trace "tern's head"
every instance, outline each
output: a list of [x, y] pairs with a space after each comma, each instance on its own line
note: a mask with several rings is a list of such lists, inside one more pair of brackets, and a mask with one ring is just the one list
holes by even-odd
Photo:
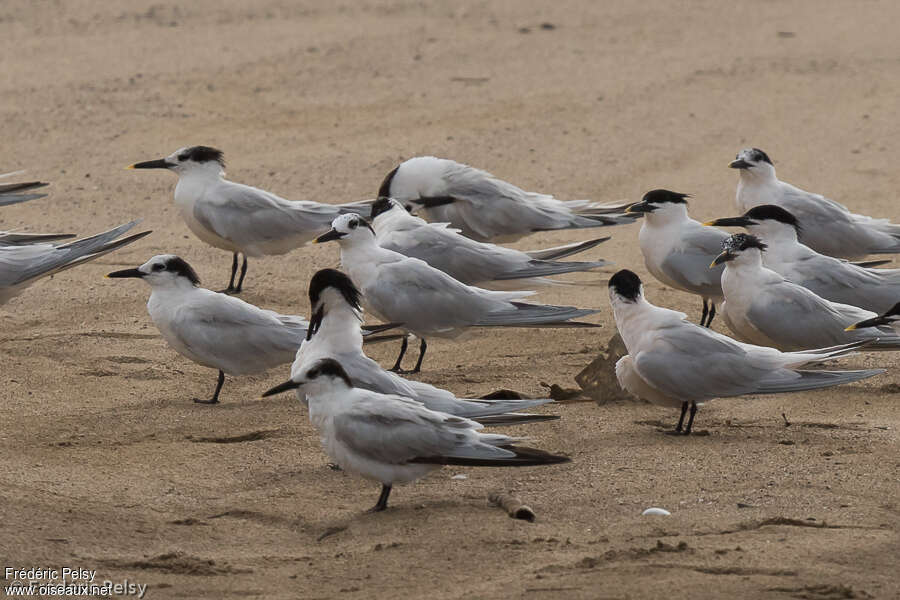
[[897, 331], [900, 326], [900, 301], [885, 313], [876, 317], [858, 322], [846, 328], [845, 331], [849, 331], [866, 328], [888, 326], [892, 327]]
[[191, 288], [196, 287], [201, 283], [197, 274], [191, 266], [181, 258], [175, 255], [156, 255], [138, 268], [116, 271], [108, 274], [107, 278], [141, 278], [154, 288]]
[[775, 171], [773, 164], [765, 152], [757, 148], [742, 149], [737, 155], [736, 159], [729, 164], [729, 168], [739, 169], [742, 177], [746, 176], [751, 177], [774, 177]]
[[723, 240], [722, 245], [723, 250], [714, 260], [711, 264], [710, 268], [732, 261], [739, 265], [746, 264], [761, 264], [761, 254], [768, 247], [760, 239], [753, 235], [742, 233], [737, 233]]
[[224, 154], [221, 150], [207, 146], [193, 146], [180, 149], [165, 158], [137, 163], [130, 166], [131, 169], [167, 169], [175, 172], [180, 176], [193, 173], [207, 173], [217, 175], [222, 173], [225, 167]]
[[381, 195], [372, 205], [370, 218], [374, 220], [378, 218], [381, 215], [392, 215], [402, 213], [406, 214], [411, 207], [407, 207], [395, 200]]
[[311, 339], [318, 331], [326, 312], [349, 306], [359, 320], [362, 308], [360, 304], [361, 294], [348, 276], [336, 269], [321, 269], [312, 277], [309, 287], [309, 297], [312, 313], [306, 339]]
[[318, 361], [304, 371], [293, 378], [263, 393], [263, 398], [290, 390], [297, 390], [308, 396], [318, 396], [324, 393], [350, 389], [353, 385], [350, 378], [342, 366], [335, 359], [326, 358]]
[[640, 278], [633, 272], [627, 269], [623, 269], [614, 274], [610, 279], [608, 284], [611, 303], [615, 306], [618, 304], [633, 304], [639, 301], [643, 296], [643, 287]]
[[691, 195], [663, 189], [655, 189], [646, 193], [640, 202], [632, 205], [626, 209], [626, 213], [645, 213], [650, 220], [661, 219], [665, 220], [686, 217], [687, 199]]
[[771, 242], [787, 238], [795, 240], [801, 229], [799, 221], [790, 212], [776, 205], [762, 205], [751, 208], [743, 215], [739, 217], [721, 218], [705, 223], [705, 225], [728, 227], [743, 227], [755, 235]]
[[316, 238], [313, 242], [320, 243], [335, 240], [339, 241], [342, 245], [347, 242], [351, 243], [366, 240], [374, 240], [375, 236], [375, 232], [367, 221], [361, 216], [354, 214], [345, 214], [339, 216], [332, 221], [332, 229]]
[[425, 198], [433, 200], [447, 195], [447, 184], [445, 178], [448, 169], [455, 167], [461, 168], [464, 166], [450, 160], [437, 158], [432, 156], [421, 156], [406, 160], [387, 174], [379, 188], [378, 197], [389, 197], [404, 203]]

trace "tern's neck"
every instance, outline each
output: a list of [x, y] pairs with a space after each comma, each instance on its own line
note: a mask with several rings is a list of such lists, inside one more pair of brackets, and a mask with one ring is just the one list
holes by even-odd
[[663, 207], [646, 214], [644, 221], [647, 226], [653, 228], [662, 228], [682, 224], [689, 220], [686, 204], [680, 204], [668, 203]]
[[682, 313], [655, 306], [650, 303], [641, 295], [635, 301], [627, 302], [620, 298], [614, 296], [610, 299], [617, 328], [630, 354], [640, 350], [644, 336], [655, 329], [660, 325], [670, 321], [680, 321], [686, 316]]
[[361, 316], [354, 308], [347, 304], [327, 308], [318, 330], [312, 339], [316, 341], [327, 341], [329, 351], [335, 354], [357, 351], [361, 348], [363, 339], [360, 328]]
[[393, 260], [396, 253], [378, 246], [375, 236], [367, 235], [351, 239], [341, 240], [341, 264], [359, 288], [363, 288], [367, 286], [374, 274], [372, 267], [379, 264]]
[[316, 389], [304, 389], [309, 406], [309, 415], [311, 423], [319, 430], [330, 428], [330, 423], [335, 414], [339, 413], [349, 400], [349, 396], [352, 389], [341, 383], [328, 386], [316, 386]]
[[796, 230], [791, 225], [783, 225], [771, 223], [763, 223], [765, 224], [751, 226], [747, 228], [750, 233], [758, 237], [771, 248], [778, 248], [780, 250], [795, 246], [799, 243]]

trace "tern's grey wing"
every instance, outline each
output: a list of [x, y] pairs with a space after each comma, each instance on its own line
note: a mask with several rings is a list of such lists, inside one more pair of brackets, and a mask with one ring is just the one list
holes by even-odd
[[469, 285], [493, 280], [499, 275], [526, 267], [530, 258], [523, 253], [491, 244], [485, 244], [465, 237], [441, 226], [425, 225], [419, 228], [388, 233], [380, 241], [380, 245], [410, 257], [417, 258], [442, 271], [461, 282]]
[[332, 220], [342, 211], [336, 206], [311, 202], [292, 202], [260, 189], [230, 182], [224, 182], [207, 194], [213, 201], [199, 201], [194, 204], [194, 218], [205, 227], [219, 236], [242, 246], [293, 239], [298, 245], [309, 241], [329, 228]]
[[444, 273], [429, 267], [423, 262], [416, 259], [406, 259], [401, 261], [379, 265], [376, 277], [363, 290], [365, 300], [378, 315], [389, 321], [402, 322], [407, 330], [424, 334], [448, 331], [472, 325], [492, 310], [503, 307], [502, 302], [489, 297], [493, 293], [480, 291], [460, 283]]
[[454, 201], [424, 210], [432, 222], [449, 222], [462, 229], [467, 236], [482, 241], [505, 237], [518, 237], [537, 231], [567, 228], [593, 227], [633, 221], [620, 215], [591, 215], [581, 216], [564, 203], [546, 194], [527, 192], [484, 171], [460, 164], [455, 164], [447, 169], [443, 176], [445, 195]]
[[[0, 207], [38, 198], [44, 197], [48, 194], [38, 193], [30, 193], [30, 191], [48, 185], [47, 183], [35, 181], [25, 182], [5, 184], [0, 184]], [[9, 174], [0, 175], [1, 178], [7, 175], [13, 175], [14, 173]]]
[[172, 332], [198, 361], [235, 375], [260, 372], [278, 365], [290, 363], [304, 338], [305, 329], [286, 325], [272, 311], [266, 311], [232, 297], [210, 292], [199, 302], [195, 302], [181, 308]]
[[786, 282], [780, 282], [775, 289], [768, 285], [751, 305], [747, 313], [747, 318], [754, 327], [775, 343], [777, 348], [783, 351], [794, 351], [832, 346], [860, 340], [859, 332], [844, 332], [845, 328], [851, 324], [872, 317], [873, 313], [856, 307], [829, 302], [803, 287]]
[[[460, 417], [426, 410], [417, 402], [396, 396], [383, 397], [375, 396], [370, 400], [357, 402], [348, 410], [333, 417], [335, 439], [360, 455], [375, 461], [391, 464], [404, 464], [417, 458], [449, 456], [470, 458], [499, 459], [514, 456], [512, 452], [481, 442], [475, 431], [482, 426], [473, 421]], [[506, 436], [490, 436], [502, 438]]]
[[721, 278], [724, 264], [710, 269], [710, 264], [722, 250], [722, 241], [729, 235], [712, 227], [704, 227], [699, 225], [685, 231], [682, 248], [668, 254], [661, 266], [663, 272], [677, 284], [707, 298], [722, 297]]

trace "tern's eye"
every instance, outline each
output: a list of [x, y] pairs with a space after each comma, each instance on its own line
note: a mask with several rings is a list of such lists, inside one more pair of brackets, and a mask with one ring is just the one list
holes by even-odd
[[316, 378], [319, 374], [319, 371], [316, 369], [311, 369], [307, 374], [307, 379], [312, 379]]
[[355, 229], [357, 228], [359, 223], [358, 222], [357, 220], [353, 220], [349, 222], [348, 225], [350, 229]]
[[152, 270], [157, 272], [162, 271], [166, 268], [164, 264], [159, 264], [159, 263], [153, 265]]
[[187, 161], [190, 157], [191, 156], [187, 153], [183, 153], [176, 156], [180, 163], [181, 162]]

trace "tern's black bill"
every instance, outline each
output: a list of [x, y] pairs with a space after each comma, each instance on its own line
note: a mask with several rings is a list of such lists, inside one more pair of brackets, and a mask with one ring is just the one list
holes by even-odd
[[881, 326], [890, 324], [890, 322], [884, 315], [880, 316], [858, 322], [846, 328], [845, 331], [850, 331], [854, 330]]
[[729, 165], [730, 168], [739, 169], [748, 169], [752, 167], [751, 164], [742, 159], [738, 159], [731, 162]]
[[293, 380], [288, 380], [288, 381], [273, 387], [262, 394], [262, 397], [266, 397], [282, 393], [291, 390], [299, 388], [301, 385], [301, 383], [294, 382]]
[[167, 163], [165, 159], [159, 159], [155, 160], [147, 161], [136, 163], [130, 166], [131, 169], [167, 169], [171, 167], [171, 164]]
[[133, 269], [128, 269], [112, 272], [106, 275], [107, 278], [142, 278], [146, 275], [137, 268], [131, 268]]
[[626, 208], [625, 213], [649, 213], [655, 211], [658, 207], [653, 204], [644, 201], [633, 204]]
[[332, 229], [327, 232], [321, 235], [314, 240], [314, 243], [323, 243], [329, 241], [337, 240], [347, 235], [334, 229]]
[[712, 262], [709, 267], [711, 269], [724, 263], [734, 260], [737, 256], [726, 251], [724, 251], [717, 256]]
[[708, 226], [731, 227], [745, 227], [757, 223], [751, 219], [742, 216], [740, 217], [722, 218], [704, 223], [704, 225]]

